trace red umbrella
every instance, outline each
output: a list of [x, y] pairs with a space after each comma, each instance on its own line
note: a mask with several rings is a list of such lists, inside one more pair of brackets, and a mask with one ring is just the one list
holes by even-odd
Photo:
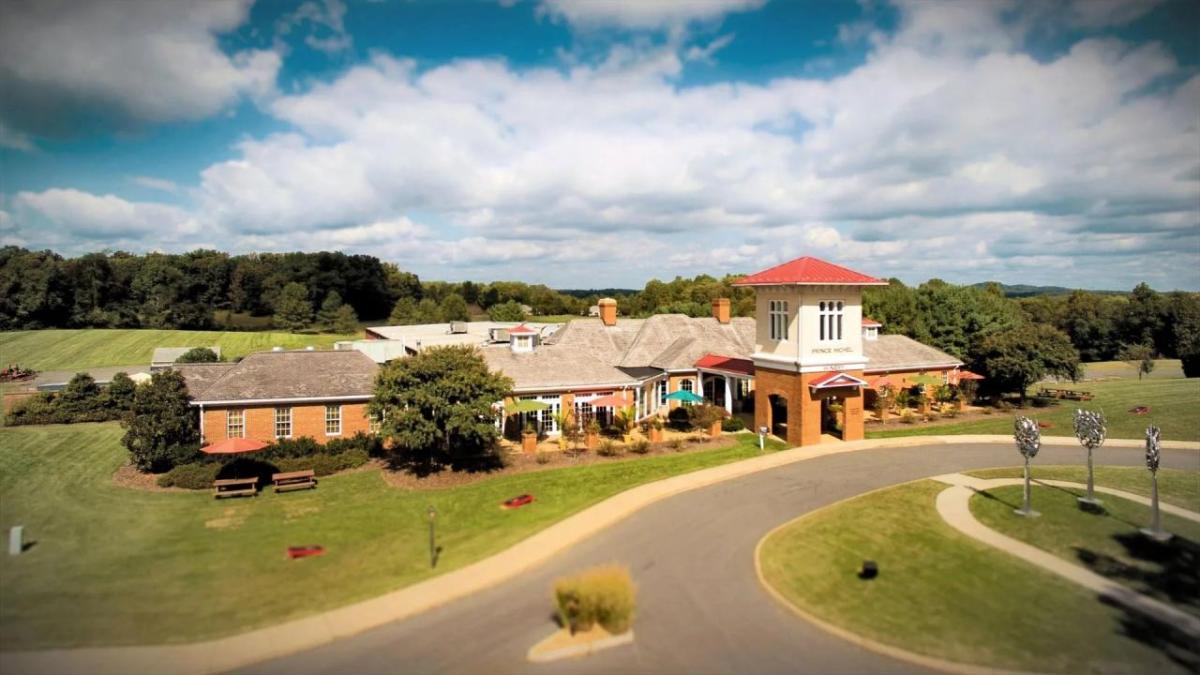
[[267, 447], [267, 443], [245, 438], [229, 438], [225, 440], [202, 448], [202, 452], [215, 455], [248, 453], [258, 451]]
[[964, 380], [978, 380], [987, 379], [983, 376], [967, 370], [954, 371], [953, 382], [956, 384]]
[[583, 401], [595, 407], [602, 407], [621, 408], [629, 405], [624, 397], [615, 395], [610, 395], [587, 401]]

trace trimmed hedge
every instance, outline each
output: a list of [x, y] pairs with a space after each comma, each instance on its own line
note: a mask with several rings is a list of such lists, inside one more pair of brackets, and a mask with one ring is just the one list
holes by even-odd
[[731, 415], [723, 419], [722, 424], [722, 430], [730, 432], [735, 432], [743, 430], [746, 428], [743, 419], [735, 415]]
[[620, 634], [629, 630], [633, 621], [636, 602], [635, 597], [635, 588], [627, 568], [619, 565], [610, 565], [593, 568], [570, 577], [561, 578], [555, 582], [554, 591], [558, 615], [563, 626], [569, 628], [572, 633], [589, 630], [598, 623], [611, 634]]
[[158, 477], [157, 482], [160, 487], [177, 487], [197, 490], [211, 488], [213, 481], [220, 477], [257, 475], [262, 483], [269, 483], [271, 474], [312, 469], [317, 476], [322, 477], [364, 465], [371, 459], [362, 449], [351, 449], [335, 454], [318, 454], [310, 456], [270, 460], [241, 457], [228, 462], [214, 461], [204, 461], [181, 464]]
[[169, 471], [157, 477], [157, 484], [162, 487], [176, 487], [197, 490], [210, 488], [222, 466], [219, 462], [208, 462], [204, 463], [194, 463], [178, 465]]

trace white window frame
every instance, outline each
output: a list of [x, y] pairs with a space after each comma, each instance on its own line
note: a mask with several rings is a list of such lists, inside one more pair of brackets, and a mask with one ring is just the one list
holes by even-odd
[[818, 332], [818, 342], [839, 342], [843, 340], [844, 316], [844, 301], [830, 301], [821, 301], [818, 305], [818, 317], [819, 321]]
[[[343, 429], [343, 405], [325, 405], [325, 436], [341, 436]], [[331, 423], [336, 422], [336, 430], [331, 431]], [[336, 417], [331, 417], [330, 412], [336, 412]]]
[[769, 326], [769, 338], [774, 341], [779, 342], [783, 342], [787, 340], [788, 336], [788, 311], [789, 313], [788, 301], [784, 300], [769, 300], [769, 308], [768, 312]]
[[368, 431], [373, 434], [378, 434], [381, 428], [382, 420], [378, 415], [367, 413], [368, 421]]
[[226, 411], [227, 415], [226, 424], [226, 438], [245, 438], [245, 409], [241, 408], [231, 408]]
[[[274, 410], [274, 428], [275, 438], [291, 438], [293, 430], [293, 409], [290, 407], [276, 407]], [[281, 425], [286, 429], [286, 433], [280, 434]]]
[[663, 378], [657, 382], [657, 393], [658, 407], [664, 407], [668, 405], [667, 396], [669, 392], [669, 382], [667, 378]]

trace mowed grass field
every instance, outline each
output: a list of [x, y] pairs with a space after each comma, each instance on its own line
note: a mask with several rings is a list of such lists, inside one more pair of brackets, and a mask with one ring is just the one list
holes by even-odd
[[[591, 465], [502, 476], [454, 489], [410, 491], [390, 487], [376, 469], [323, 478], [316, 490], [216, 501], [206, 492], [150, 492], [121, 487], [112, 482], [113, 472], [127, 460], [117, 423], [0, 428], [0, 530], [24, 524], [26, 540], [36, 542], [23, 556], [0, 555], [0, 649], [184, 642], [232, 634], [368, 599], [468, 564], [506, 548], [570, 514], [637, 484], [758, 455], [757, 437], [745, 433], [729, 448], [599, 462]], [[442, 550], [436, 570], [429, 566], [427, 506], [437, 507], [437, 537]], [[323, 545], [326, 555], [288, 561], [286, 546]], [[499, 508], [503, 500], [526, 493], [536, 496], [533, 504], [510, 512]], [[769, 452], [782, 448], [782, 443], [770, 442]]]
[[158, 347], [220, 346], [225, 359], [237, 358], [253, 352], [269, 350], [276, 346], [293, 349], [311, 345], [318, 348], [330, 347], [336, 341], [358, 338], [362, 335], [300, 334], [273, 332], [240, 332], [139, 329], [52, 329], [46, 330], [0, 332], [0, 363], [15, 363], [37, 370], [66, 370], [77, 368], [149, 364], [153, 350]]
[[[923, 480], [870, 493], [810, 514], [770, 534], [759, 551], [764, 579], [790, 602], [814, 617], [882, 643], [950, 661], [1023, 671], [1076, 673], [1081, 672], [1189, 672], [1189, 667], [1155, 644], [1163, 631], [1146, 629], [1136, 618], [1099, 600], [1094, 593], [957, 532], [942, 520], [935, 510], [935, 498], [947, 485]], [[1182, 502], [1190, 497], [1175, 494], [1175, 486], [1200, 480], [1200, 473], [1162, 470], [1163, 500]], [[870, 582], [857, 579], [856, 571], [864, 559], [877, 560], [880, 575]], [[1029, 527], [1053, 526], [1049, 512], [1040, 519], [1019, 523]], [[1099, 539], [1110, 533], [1102, 527], [1088, 533]], [[1050, 506], [1040, 487], [1035, 503]], [[1142, 469], [1114, 469], [1124, 472], [1143, 474]], [[1104, 542], [1087, 540], [1099, 548]]]
[[[1090, 401], [1059, 400], [1055, 405], [1043, 408], [1034, 407], [1031, 400], [1026, 408], [1007, 411], [995, 410], [993, 414], [964, 422], [933, 425], [919, 423], [885, 431], [873, 431], [867, 426], [867, 438], [874, 438], [939, 434], [1011, 434], [1014, 416], [1024, 415], [1053, 425], [1043, 430], [1044, 435], [1073, 436], [1073, 415], [1077, 408], [1102, 411], [1106, 415], [1109, 437], [1135, 439], [1144, 437], [1145, 428], [1152, 424], [1160, 426], [1163, 440], [1200, 441], [1200, 378], [1155, 377], [1139, 380], [1131, 369], [1133, 376], [1099, 380], [1049, 386], [1092, 392], [1095, 398]], [[1128, 411], [1139, 406], [1150, 407], [1150, 413], [1143, 415], [1136, 415]], [[1038, 384], [1029, 390], [1032, 395], [1039, 389]], [[1122, 372], [1112, 367], [1109, 372]]]

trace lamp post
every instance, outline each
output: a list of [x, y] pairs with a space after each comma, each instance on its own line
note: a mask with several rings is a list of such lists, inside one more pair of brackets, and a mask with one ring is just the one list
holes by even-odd
[[1079, 503], [1092, 506], [1099, 506], [1102, 502], [1094, 497], [1093, 450], [1103, 444], [1106, 436], [1105, 418], [1102, 413], [1077, 409], [1074, 418], [1074, 431], [1077, 438], [1087, 450], [1087, 496], [1078, 498]]
[[1146, 460], [1147, 466], [1152, 476], [1152, 519], [1150, 527], [1140, 529], [1143, 534], [1159, 542], [1165, 542], [1173, 536], [1161, 528], [1161, 524], [1157, 483], [1157, 471], [1159, 467], [1160, 455], [1160, 429], [1153, 425], [1146, 428]]
[[765, 451], [765, 439], [768, 432], [769, 431], [767, 426], [760, 426], [758, 431], [758, 435], [759, 445], [760, 452]]
[[429, 524], [429, 539], [430, 561], [431, 567], [436, 567], [435, 528], [435, 522], [437, 514], [436, 508], [432, 504], [427, 507], [427, 513]]
[[1038, 512], [1031, 510], [1030, 459], [1036, 455], [1040, 448], [1040, 431], [1036, 421], [1019, 415], [1014, 421], [1014, 437], [1019, 451], [1024, 457], [1024, 493], [1023, 508], [1013, 510], [1018, 515], [1031, 518], [1041, 516]]

